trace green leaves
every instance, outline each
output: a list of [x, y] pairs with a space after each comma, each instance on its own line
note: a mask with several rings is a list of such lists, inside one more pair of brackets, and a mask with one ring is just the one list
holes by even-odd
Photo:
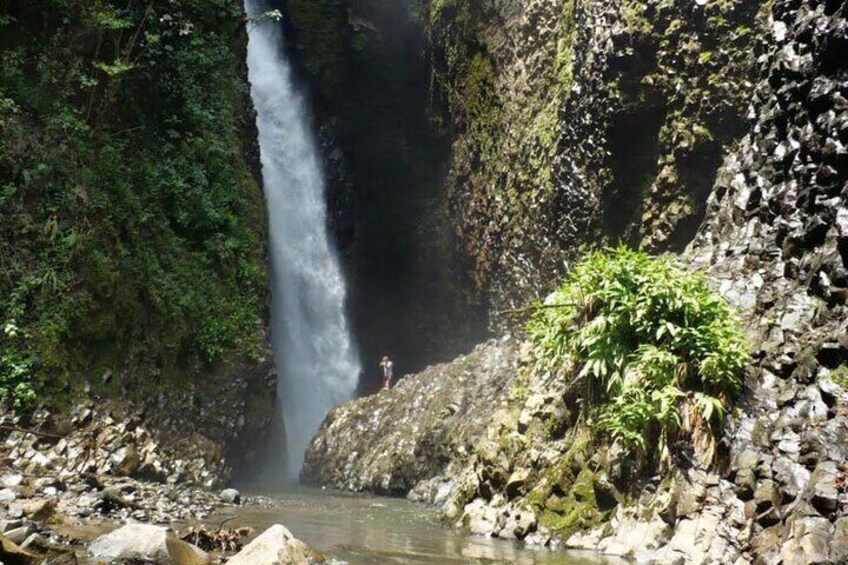
[[124, 74], [134, 69], [136, 65], [119, 60], [117, 60], [112, 63], [99, 62], [95, 62], [94, 66], [110, 77], [116, 77]]
[[18, 408], [27, 407], [35, 398], [32, 379], [32, 369], [34, 362], [30, 356], [22, 352], [20, 348], [13, 346], [18, 342], [29, 339], [28, 335], [20, 329], [14, 319], [8, 319], [2, 323], [0, 330], [0, 403]]
[[[245, 159], [244, 121], [249, 102], [248, 86], [240, 75], [244, 14], [241, 2], [230, 0], [188, 0], [118, 3], [101, 0], [63, 0], [61, 11], [46, 0], [34, 0], [8, 8], [19, 20], [4, 38], [0, 96], [0, 273], [0, 396], [10, 403], [28, 398], [24, 384], [53, 401], [63, 393], [62, 382], [95, 373], [106, 365], [142, 382], [154, 373], [179, 378], [209, 363], [256, 356], [263, 346], [260, 321], [267, 297], [263, 240], [265, 225], [261, 194]], [[12, 319], [16, 335], [2, 333]]]
[[103, 9], [96, 11], [93, 15], [94, 22], [97, 27], [104, 30], [119, 30], [131, 28], [133, 24], [132, 20], [121, 15], [114, 8], [107, 6], [103, 6]]
[[649, 457], [658, 454], [661, 461], [670, 456], [669, 443], [684, 432], [697, 439], [696, 445], [712, 451], [715, 443], [713, 437], [724, 417], [728, 402], [741, 391], [743, 371], [749, 360], [746, 341], [727, 302], [711, 290], [704, 277], [688, 271], [671, 258], [655, 257], [622, 246], [589, 255], [572, 270], [562, 287], [551, 295], [528, 323], [528, 332], [535, 345], [537, 368], [552, 371], [575, 364], [579, 369], [578, 376], [604, 385], [597, 430]]
[[252, 25], [259, 25], [263, 23], [270, 22], [279, 22], [283, 20], [283, 16], [282, 12], [278, 9], [271, 9], [273, 10], [268, 10], [258, 15], [248, 19], [248, 23]]

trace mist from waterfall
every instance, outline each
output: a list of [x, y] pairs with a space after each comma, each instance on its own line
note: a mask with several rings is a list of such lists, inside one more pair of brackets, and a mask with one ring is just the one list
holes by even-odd
[[272, 293], [271, 336], [278, 373], [278, 391], [286, 436], [286, 471], [289, 477], [295, 476], [301, 468], [306, 447], [328, 411], [338, 404], [352, 397], [357, 385], [360, 363], [350, 334], [345, 311], [345, 284], [336, 253], [329, 238], [325, 186], [316, 140], [313, 134], [305, 101], [295, 85], [291, 67], [284, 54], [282, 26], [275, 21], [260, 21], [264, 9], [260, 0], [246, 0], [245, 5], [249, 19], [248, 65], [252, 97], [256, 111], [264, 186], [270, 225], [270, 254]]

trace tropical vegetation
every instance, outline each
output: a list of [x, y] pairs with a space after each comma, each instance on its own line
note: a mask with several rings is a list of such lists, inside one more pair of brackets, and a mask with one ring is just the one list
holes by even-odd
[[573, 371], [572, 390], [578, 390], [584, 414], [595, 430], [651, 461], [669, 464], [674, 443], [683, 438], [693, 441], [697, 453], [706, 463], [712, 460], [716, 450], [716, 437], [730, 405], [740, 392], [748, 355], [745, 337], [731, 308], [702, 274], [691, 272], [671, 257], [657, 257], [621, 246], [589, 254], [573, 268], [560, 288], [539, 305], [527, 328], [535, 347], [536, 371]]

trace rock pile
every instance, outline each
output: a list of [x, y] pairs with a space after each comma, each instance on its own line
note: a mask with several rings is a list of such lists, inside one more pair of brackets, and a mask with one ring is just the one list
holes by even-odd
[[61, 478], [89, 474], [119, 477], [131, 477], [172, 484], [191, 484], [208, 488], [216, 486], [229, 471], [220, 453], [213, 444], [199, 442], [191, 452], [177, 455], [163, 448], [136, 418], [117, 420], [107, 414], [99, 413], [89, 405], [79, 405], [71, 411], [70, 430], [61, 435], [37, 430], [52, 420], [53, 416], [44, 410], [32, 416], [33, 433], [21, 427], [19, 418], [13, 415], [0, 417], [0, 425], [11, 430], [5, 438], [4, 450], [15, 468], [32, 476], [40, 471], [51, 471]]
[[129, 520], [167, 524], [206, 517], [222, 504], [240, 502], [240, 495], [231, 489], [218, 496], [207, 490], [219, 481], [215, 472], [223, 468], [222, 459], [205, 459], [200, 447], [191, 457], [179, 458], [160, 445], [145, 428], [132, 419], [119, 421], [85, 404], [73, 409], [67, 421], [43, 410], [35, 413], [25, 421], [13, 414], [3, 416], [0, 425], [8, 435], [0, 446], [3, 464], [0, 468], [0, 533], [25, 548], [39, 539], [51, 539], [58, 544], [63, 539], [50, 531], [51, 524], [94, 519]]

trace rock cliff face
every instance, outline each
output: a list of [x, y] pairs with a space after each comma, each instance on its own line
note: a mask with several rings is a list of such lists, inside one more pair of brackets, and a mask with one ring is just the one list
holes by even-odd
[[703, 217], [705, 203], [720, 164], [744, 130], [744, 114], [760, 29], [757, 23], [761, 3], [741, 0], [702, 3], [649, 0], [617, 2], [605, 1], [540, 0], [532, 2], [474, 2], [431, 2], [429, 15], [436, 84], [443, 94], [446, 117], [454, 140], [449, 181], [452, 221], [472, 268], [477, 299], [497, 307], [521, 303], [548, 290], [582, 246], [619, 238], [659, 249], [681, 250], [690, 240]]
[[846, 502], [844, 490], [845, 463], [848, 458], [848, 421], [846, 417], [845, 375], [848, 364], [848, 239], [845, 232], [848, 215], [848, 63], [848, 13], [843, 2], [775, 2], [767, 26], [766, 51], [758, 63], [758, 79], [749, 109], [750, 129], [738, 147], [725, 162], [709, 202], [707, 220], [686, 254], [721, 281], [721, 287], [747, 316], [756, 360], [747, 398], [730, 439], [734, 458], [727, 477], [734, 481], [736, 496], [750, 508], [754, 519], [749, 540], [752, 551], [764, 562], [845, 562]]
[[[557, 191], [535, 210], [541, 225], [558, 220], [579, 244], [587, 234], [622, 235], [658, 248], [681, 249], [683, 259], [708, 272], [745, 320], [753, 354], [744, 396], [727, 423], [724, 464], [704, 469], [694, 460], [656, 477], [630, 476], [628, 461], [612, 446], [594, 445], [570, 415], [574, 409], [559, 378], [532, 374], [516, 340], [494, 343], [455, 363], [403, 380], [396, 390], [340, 407], [328, 419], [308, 453], [307, 479], [341, 488], [410, 493], [410, 497], [440, 506], [448, 521], [476, 533], [625, 554], [662, 563], [841, 563], [848, 559], [848, 505], [845, 464], [848, 459], [848, 157], [848, 15], [844, 2], [778, 0], [762, 8], [745, 2], [685, 2], [583, 3], [575, 12], [578, 28], [576, 54], [572, 84], [560, 114], [560, 153], [553, 161]], [[490, 288], [515, 289], [514, 297], [544, 286], [570, 251], [561, 244], [570, 238], [522, 237], [495, 213], [509, 198], [490, 185], [488, 200], [469, 197], [484, 165], [477, 163], [471, 176], [456, 176], [455, 199], [469, 210], [488, 201], [493, 220], [485, 225], [504, 242], [518, 241], [528, 252], [477, 254], [486, 260]], [[463, 396], [486, 400], [489, 410], [445, 411], [444, 395]], [[636, 147], [653, 148], [639, 165], [614, 140], [636, 135]], [[504, 359], [495, 373], [481, 360], [496, 357]], [[461, 369], [474, 375], [458, 380], [448, 377]], [[506, 266], [523, 264], [512, 277]], [[385, 433], [398, 441], [374, 441]]]
[[517, 368], [515, 340], [507, 339], [478, 346], [473, 352], [449, 364], [433, 366], [412, 379], [402, 379], [396, 387], [339, 407], [330, 413], [307, 454], [302, 477], [306, 483], [317, 485], [334, 485], [345, 489], [403, 496], [423, 479], [438, 475], [457, 453], [473, 453], [476, 441], [487, 426], [493, 409], [500, 401]]
[[[382, 355], [389, 354], [410, 371], [422, 370], [428, 363], [451, 359], [480, 341], [485, 325], [484, 312], [470, 308], [464, 298], [466, 286], [448, 221], [444, 179], [449, 145], [429, 118], [431, 84], [426, 32], [420, 21], [420, 2], [403, 0], [286, 0], [283, 5], [286, 18], [288, 47], [312, 98], [316, 122], [326, 159], [332, 225], [348, 275], [350, 315], [366, 368], [376, 367]], [[379, 387], [376, 371], [367, 371], [361, 383], [361, 390], [371, 392]]]

